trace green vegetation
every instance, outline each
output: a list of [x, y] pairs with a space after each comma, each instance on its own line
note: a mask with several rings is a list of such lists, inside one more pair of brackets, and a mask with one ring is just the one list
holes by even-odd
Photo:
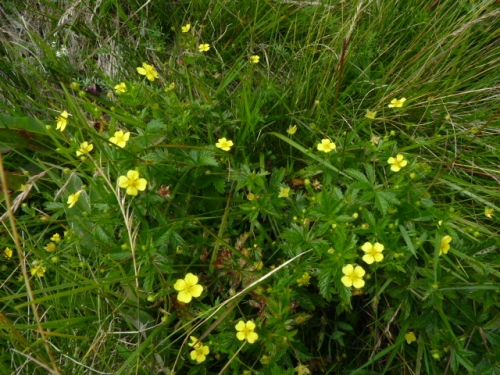
[[356, 0], [352, 1], [218, 0], [141, 1], [105, 0], [69, 1], [5, 1], [0, 8], [0, 168], [2, 184], [0, 242], [0, 373], [49, 374], [500, 374], [500, 216], [500, 8], [497, 0]]

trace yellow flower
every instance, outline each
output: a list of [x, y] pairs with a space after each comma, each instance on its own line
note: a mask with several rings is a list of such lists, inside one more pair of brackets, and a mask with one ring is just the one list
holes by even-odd
[[80, 144], [80, 148], [76, 151], [76, 155], [79, 156], [86, 154], [93, 150], [93, 145], [88, 143], [89, 142], [84, 142]]
[[293, 125], [295, 126], [291, 126], [287, 129], [287, 133], [291, 135], [294, 135], [296, 133], [297, 129], [297, 125]]
[[121, 130], [114, 132], [114, 136], [109, 139], [110, 142], [122, 148], [126, 146], [126, 144], [130, 137], [130, 132], [125, 133]]
[[250, 61], [252, 64], [256, 64], [259, 63], [260, 57], [257, 55], [254, 55], [250, 56]]
[[45, 250], [49, 252], [52, 252], [56, 250], [57, 246], [54, 242], [50, 242], [47, 246], [44, 247]]
[[309, 369], [306, 365], [300, 364], [294, 369], [297, 373], [297, 375], [304, 375], [311, 374], [310, 370]]
[[118, 183], [119, 187], [128, 189], [126, 191], [127, 195], [132, 195], [134, 196], [138, 194], [138, 191], [143, 191], [146, 189], [147, 181], [143, 178], [139, 178], [139, 172], [132, 170], [127, 171], [127, 176], [120, 176], [118, 179]]
[[408, 344], [410, 344], [415, 341], [416, 341], [416, 337], [414, 333], [415, 332], [408, 332], [405, 334], [405, 338]]
[[220, 138], [219, 140], [218, 138], [218, 143], [216, 143], [216, 147], [221, 149], [225, 151], [229, 151], [232, 146], [233, 146], [233, 142], [230, 140], [225, 139], [227, 138]]
[[184, 303], [189, 303], [193, 297], [198, 297], [202, 294], [203, 290], [203, 286], [198, 284], [198, 277], [191, 273], [188, 273], [184, 279], [178, 279], [174, 285], [174, 289], [179, 292], [177, 296], [178, 300]]
[[144, 75], [145, 75], [148, 80], [152, 82], [156, 79], [154, 78], [159, 78], [159, 76], [154, 66], [150, 65], [146, 63], [143, 63], [142, 67], [137, 67], [136, 69], [139, 74]]
[[398, 108], [402, 107], [404, 103], [406, 100], [407, 99], [403, 97], [400, 99], [399, 100], [395, 98], [391, 100], [391, 103], [387, 106], [390, 108]]
[[258, 338], [258, 334], [254, 332], [254, 331], [256, 327], [255, 323], [252, 321], [247, 321], [246, 323], [242, 321], [240, 321], [236, 324], [235, 329], [238, 331], [236, 335], [238, 339], [238, 340], [242, 341], [246, 339], [247, 340], [249, 344], [253, 344]]
[[290, 189], [289, 187], [280, 187], [280, 191], [278, 195], [279, 198], [285, 198], [289, 197]]
[[57, 244], [60, 243], [61, 239], [60, 235], [57, 233], [53, 235], [50, 239], [52, 241]]
[[441, 239], [440, 246], [440, 251], [439, 255], [441, 256], [443, 254], [447, 254], [450, 248], [451, 248], [450, 243], [451, 241], [452, 243], [452, 237], [448, 235], [446, 235]]
[[75, 193], [70, 195], [68, 198], [67, 203], [69, 206], [69, 208], [71, 208], [78, 202], [80, 194], [81, 194], [83, 190], [80, 190]]
[[4, 250], [4, 254], [6, 258], [10, 259], [11, 258], [13, 254], [13, 250], [8, 247], [7, 246]]
[[317, 145], [317, 149], [326, 153], [328, 153], [336, 149], [336, 147], [335, 143], [334, 143], [328, 139], [324, 139]]
[[382, 261], [384, 257], [382, 253], [384, 249], [384, 245], [383, 245], [379, 243], [378, 242], [372, 245], [370, 242], [366, 242], [361, 248], [365, 253], [365, 254], [362, 258], [367, 264], [371, 264], [374, 262], [378, 262]]
[[125, 83], [123, 81], [122, 83], [115, 85], [114, 88], [116, 93], [119, 94], [127, 92], [127, 87]]
[[187, 344], [195, 349], [190, 353], [190, 355], [191, 359], [196, 361], [197, 363], [201, 363], [205, 361], [206, 357], [209, 353], [209, 347], [205, 345], [202, 344], [196, 337], [192, 336], [190, 336], [192, 343]]
[[372, 111], [368, 110], [367, 109], [365, 117], [368, 119], [372, 120], [376, 118], [376, 117], [377, 112], [376, 111]]
[[397, 154], [396, 157], [397, 158], [391, 157], [386, 161], [390, 164], [391, 164], [391, 168], [390, 169], [395, 172], [402, 170], [400, 169], [406, 166], [408, 162], [404, 157], [402, 154]]
[[200, 52], [205, 52], [209, 50], [210, 49], [210, 45], [208, 44], [200, 44], [198, 48]]
[[56, 118], [57, 124], [56, 129], [61, 131], [62, 132], [64, 131], [67, 125], [67, 120], [69, 115], [67, 111], [65, 110]]
[[187, 25], [181, 26], [181, 31], [184, 33], [190, 32], [189, 31], [191, 27], [191, 25], [189, 24], [185, 24]]
[[364, 274], [365, 276], [365, 271], [362, 267], [358, 266], [354, 267], [350, 263], [342, 268], [342, 272], [346, 275], [341, 278], [341, 282], [347, 287], [353, 286], [356, 288], [361, 288], [365, 285], [365, 281], [363, 279]]
[[491, 219], [492, 219], [494, 213], [494, 209], [489, 207], [485, 207], [485, 211], [484, 212], [485, 216]]
[[250, 193], [246, 195], [248, 196], [246, 196], [249, 201], [253, 201], [255, 199], [255, 195], [254, 194], [250, 192]]
[[46, 267], [42, 267], [44, 266], [38, 264], [34, 264], [30, 271], [32, 275], [32, 276], [36, 276], [43, 277], [45, 272], [46, 272]]
[[310, 283], [310, 279], [311, 279], [310, 275], [306, 272], [301, 276], [301, 278], [297, 280], [298, 287], [299, 286], [308, 286]]

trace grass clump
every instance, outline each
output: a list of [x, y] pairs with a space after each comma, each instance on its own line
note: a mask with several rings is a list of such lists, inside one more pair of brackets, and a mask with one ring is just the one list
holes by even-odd
[[0, 355], [1, 370], [32, 373], [117, 374], [295, 374], [320, 373], [499, 374], [499, 190], [499, 113], [498, 109], [499, 11], [495, 1], [363, 1], [345, 2], [182, 1], [166, 5], [159, 2], [92, 1], [71, 5], [46, 0], [27, 6], [8, 1], [1, 10], [3, 17], [0, 84], [0, 141], [2, 181], [0, 327], [5, 349]]

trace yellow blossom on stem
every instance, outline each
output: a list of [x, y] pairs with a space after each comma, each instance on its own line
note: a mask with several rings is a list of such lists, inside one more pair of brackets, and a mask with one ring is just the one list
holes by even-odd
[[69, 206], [69, 208], [75, 207], [73, 206], [78, 202], [80, 194], [81, 194], [83, 190], [80, 190], [75, 193], [70, 195], [68, 198], [67, 203]]
[[200, 52], [207, 52], [210, 48], [210, 44], [200, 44], [198, 48]]
[[307, 286], [311, 283], [310, 282], [311, 277], [308, 272], [305, 272], [297, 281], [298, 286]]
[[109, 139], [110, 142], [116, 145], [121, 148], [124, 148], [130, 137], [130, 132], [128, 132], [124, 133], [123, 130], [119, 130], [114, 133], [114, 136]]
[[297, 373], [297, 375], [306, 375], [311, 374], [310, 370], [309, 369], [306, 365], [300, 364], [294, 369]]
[[290, 189], [291, 191], [290, 187], [280, 187], [280, 191], [278, 195], [279, 198], [285, 198], [289, 197]]
[[246, 198], [250, 201], [253, 201], [255, 198], [255, 194], [254, 194], [251, 192], [249, 192], [246, 197], [248, 197]]
[[448, 235], [446, 235], [441, 239], [440, 246], [440, 251], [439, 255], [441, 256], [443, 254], [447, 254], [450, 248], [451, 248], [450, 243], [451, 241], [452, 243], [452, 237]]
[[39, 264], [34, 264], [30, 271], [33, 277], [34, 276], [43, 277], [45, 272], [46, 272], [46, 268]]
[[54, 242], [50, 242], [47, 246], [44, 247], [45, 250], [49, 252], [52, 252], [56, 250], [57, 246]]
[[403, 97], [400, 99], [395, 99], [397, 98], [392, 99], [389, 105], [387, 106], [390, 108], [398, 108], [402, 107], [404, 103], [406, 100], [407, 99]]
[[390, 169], [395, 172], [402, 170], [400, 169], [406, 166], [408, 162], [404, 157], [402, 154], [397, 154], [395, 158], [394, 157], [390, 157], [387, 161], [391, 166], [391, 168]]
[[375, 111], [367, 110], [366, 113], [365, 117], [368, 119], [372, 120], [376, 118], [377, 112]]
[[79, 156], [86, 154], [92, 151], [94, 146], [93, 145], [88, 143], [89, 142], [84, 142], [80, 144], [80, 148], [76, 151], [76, 155]]
[[68, 119], [67, 121], [69, 115], [67, 111], [65, 109], [56, 119], [57, 123], [56, 124], [56, 129], [61, 131], [62, 132], [64, 131], [67, 125], [68, 121]]
[[230, 140], [225, 139], [227, 138], [220, 138], [216, 144], [216, 147], [221, 149], [225, 151], [229, 151], [233, 145], [233, 142]]
[[485, 207], [485, 211], [484, 212], [485, 216], [491, 219], [493, 218], [494, 210], [494, 209], [489, 207]]
[[240, 321], [236, 324], [235, 329], [238, 331], [236, 335], [238, 339], [238, 340], [242, 341], [246, 339], [247, 340], [249, 344], [253, 344], [258, 338], [258, 334], [254, 332], [254, 331], [256, 327], [255, 323], [252, 321], [248, 321], [245, 323], [244, 321]]
[[119, 94], [127, 92], [127, 87], [125, 83], [123, 82], [121, 82], [121, 83], [114, 86], [115, 91], [118, 95]]
[[61, 238], [59, 234], [57, 233], [53, 235], [50, 239], [52, 241], [57, 244], [61, 242]]
[[331, 141], [332, 140], [327, 139], [324, 139], [317, 145], [317, 149], [320, 151], [327, 153], [331, 152], [331, 151], [336, 149], [336, 144]]
[[178, 279], [174, 285], [174, 289], [179, 292], [177, 297], [179, 301], [185, 303], [189, 303], [194, 296], [196, 298], [202, 295], [203, 290], [203, 286], [199, 285], [198, 282], [199, 281], [198, 277], [191, 273], [188, 273], [184, 279]]
[[9, 259], [12, 258], [13, 252], [13, 250], [8, 247], [7, 246], [4, 250], [4, 253], [5, 257]]
[[365, 254], [362, 258], [367, 264], [371, 264], [374, 262], [378, 262], [382, 261], [384, 257], [382, 253], [384, 249], [384, 245], [383, 245], [379, 243], [371, 244], [370, 242], [366, 242], [361, 248], [365, 253]]
[[190, 31], [189, 30], [191, 29], [191, 24], [187, 24], [183, 26], [181, 26], [181, 29], [182, 33], [186, 33]]
[[356, 288], [361, 288], [365, 285], [365, 281], [362, 279], [365, 274], [365, 270], [360, 266], [356, 266], [354, 269], [354, 265], [348, 264], [341, 269], [345, 276], [342, 277], [341, 282], [347, 287], [353, 286]]
[[256, 64], [259, 63], [260, 57], [257, 55], [254, 55], [250, 56], [250, 61], [252, 64]]
[[188, 344], [190, 346], [194, 349], [190, 354], [191, 359], [196, 361], [197, 363], [201, 363], [205, 361], [206, 357], [209, 353], [209, 347], [205, 345], [202, 344], [196, 337], [192, 336], [190, 336], [190, 340], [193, 342]]
[[297, 125], [293, 125], [295, 126], [291, 126], [287, 129], [287, 133], [290, 135], [294, 135], [296, 133], [297, 129]]
[[415, 332], [408, 332], [405, 334], [405, 338], [408, 344], [410, 344], [415, 341], [416, 341], [416, 337], [414, 333]]
[[136, 69], [139, 74], [144, 75], [145, 75], [148, 80], [152, 82], [157, 78], [159, 78], [159, 76], [154, 66], [148, 64], [144, 62], [141, 67], [137, 67]]
[[118, 179], [118, 184], [120, 188], [127, 188], [126, 193], [129, 195], [136, 196], [138, 193], [138, 191], [145, 191], [147, 184], [147, 180], [139, 177], [139, 172], [133, 170], [129, 170], [126, 176], [120, 176]]

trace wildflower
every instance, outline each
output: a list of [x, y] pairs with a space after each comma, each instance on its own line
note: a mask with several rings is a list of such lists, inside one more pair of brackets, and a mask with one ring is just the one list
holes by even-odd
[[353, 286], [356, 288], [361, 288], [365, 285], [365, 281], [362, 279], [365, 274], [365, 270], [360, 266], [353, 267], [353, 265], [349, 264], [342, 268], [342, 272], [346, 275], [341, 278], [341, 282], [347, 287]]
[[310, 280], [311, 278], [307, 271], [301, 276], [301, 278], [297, 280], [297, 283], [299, 287], [302, 286], [307, 286], [310, 284]]
[[297, 375], [304, 375], [311, 374], [310, 370], [309, 369], [306, 365], [300, 364], [294, 369], [297, 373]]
[[83, 190], [80, 190], [75, 193], [70, 195], [68, 198], [67, 203], [69, 206], [69, 208], [71, 208], [78, 202], [80, 194], [81, 194]]
[[367, 264], [371, 264], [374, 262], [378, 262], [382, 261], [384, 257], [382, 253], [384, 249], [384, 245], [381, 244], [377, 242], [376, 243], [372, 245], [370, 242], [366, 242], [361, 248], [365, 253], [365, 254], [362, 258]]
[[489, 207], [485, 207], [485, 211], [484, 212], [485, 216], [491, 219], [492, 219], [494, 213], [494, 209]]
[[200, 44], [198, 48], [200, 52], [206, 52], [210, 49], [210, 45], [208, 44]]
[[370, 142], [375, 145], [379, 145], [377, 144], [379, 143], [381, 138], [380, 136], [372, 135], [370, 139]]
[[448, 235], [446, 235], [441, 239], [440, 246], [440, 251], [439, 255], [441, 256], [443, 253], [446, 254], [447, 254], [451, 246], [450, 245], [451, 240], [452, 242], [452, 237]]
[[119, 94], [127, 92], [127, 87], [125, 83], [123, 82], [121, 82], [121, 83], [114, 86], [115, 91], [118, 95]]
[[246, 195], [248, 196], [246, 196], [249, 201], [253, 201], [255, 199], [255, 195], [254, 194], [250, 192], [250, 193]]
[[136, 69], [139, 74], [144, 75], [145, 75], [148, 80], [152, 82], [156, 79], [154, 78], [159, 78], [159, 76], [154, 66], [150, 65], [146, 63], [143, 63], [142, 67], [137, 67]]
[[4, 250], [4, 254], [6, 258], [11, 259], [13, 254], [13, 250], [8, 247], [7, 246]]
[[47, 246], [44, 247], [45, 250], [49, 252], [52, 252], [56, 250], [57, 246], [54, 242], [50, 242]]
[[86, 154], [93, 150], [94, 145], [87, 143], [89, 142], [84, 142], [80, 144], [80, 148], [76, 151], [76, 155], [79, 156]]
[[184, 279], [178, 279], [174, 285], [174, 289], [179, 292], [177, 297], [180, 302], [189, 303], [193, 297], [198, 297], [202, 294], [203, 290], [203, 286], [198, 284], [198, 277], [191, 273], [188, 273]]
[[43, 277], [45, 272], [46, 272], [46, 268], [39, 264], [34, 264], [30, 271], [32, 275], [32, 276], [36, 276]]
[[397, 158], [391, 157], [386, 161], [390, 164], [391, 164], [391, 170], [395, 172], [402, 170], [400, 169], [406, 166], [408, 162], [404, 157], [402, 154], [397, 154], [396, 157]]
[[376, 111], [372, 111], [368, 110], [367, 109], [365, 117], [368, 119], [372, 120], [376, 118], [376, 117], [377, 112]]
[[225, 139], [227, 138], [220, 138], [219, 140], [218, 138], [218, 143], [216, 143], [216, 147], [221, 149], [225, 151], [229, 151], [232, 146], [233, 146], [233, 142], [230, 140]]
[[57, 233], [53, 235], [50, 239], [52, 241], [57, 244], [60, 243], [61, 239], [60, 235]]
[[405, 334], [405, 338], [408, 344], [410, 344], [415, 341], [416, 341], [416, 337], [414, 333], [415, 332], [408, 332]]
[[278, 195], [279, 198], [285, 198], [289, 197], [290, 189], [289, 187], [280, 187], [280, 191]]
[[130, 137], [130, 132], [128, 132], [124, 133], [123, 130], [119, 130], [114, 133], [114, 136], [109, 139], [110, 142], [118, 146], [119, 147], [123, 148], [127, 145], [126, 144]]
[[254, 55], [250, 56], [250, 61], [252, 64], [256, 64], [259, 63], [260, 57], [257, 55]]
[[190, 336], [192, 343], [188, 344], [190, 346], [194, 349], [190, 354], [191, 359], [196, 361], [197, 363], [201, 363], [205, 361], [206, 357], [209, 353], [209, 347], [205, 345], [202, 344], [196, 337], [192, 336]]
[[317, 149], [326, 153], [328, 153], [336, 149], [336, 147], [335, 143], [334, 143], [328, 139], [324, 139], [317, 145]]
[[186, 33], [189, 32], [190, 28], [191, 28], [191, 24], [187, 24], [183, 26], [181, 26], [181, 29], [182, 33]]
[[64, 131], [67, 125], [67, 120], [69, 115], [67, 111], [65, 110], [56, 118], [57, 124], [56, 129], [61, 131], [62, 132]]
[[248, 321], [245, 323], [244, 321], [240, 321], [236, 324], [235, 329], [239, 332], [237, 332], [236, 336], [238, 340], [242, 341], [246, 339], [248, 343], [253, 344], [258, 338], [258, 334], [254, 332], [254, 331], [256, 327], [255, 323], [252, 321]]
[[406, 100], [407, 99], [403, 97], [400, 99], [399, 100], [395, 98], [391, 100], [391, 103], [387, 106], [390, 108], [398, 108], [402, 107], [404, 103]]
[[295, 126], [291, 126], [287, 129], [287, 133], [290, 135], [294, 135], [296, 133], [297, 129], [297, 125], [293, 125]]
[[138, 194], [138, 191], [144, 191], [146, 187], [147, 183], [146, 179], [142, 178], [139, 178], [139, 172], [132, 170], [127, 171], [127, 176], [120, 176], [118, 179], [118, 183], [119, 187], [128, 189], [126, 191], [127, 195], [132, 195], [134, 196]]

